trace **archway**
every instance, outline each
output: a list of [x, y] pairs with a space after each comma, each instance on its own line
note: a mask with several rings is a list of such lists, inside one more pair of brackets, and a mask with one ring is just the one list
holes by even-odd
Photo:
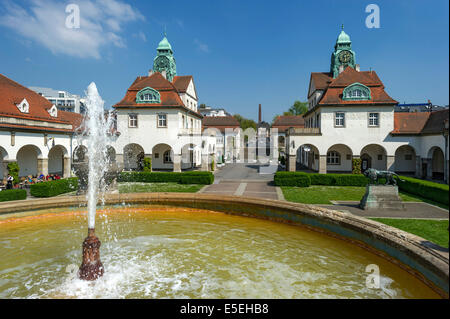
[[341, 144], [336, 144], [332, 146], [327, 150], [327, 172], [352, 173], [352, 156], [353, 154], [351, 149], [347, 145]]
[[395, 162], [394, 168], [396, 173], [404, 175], [415, 175], [416, 170], [417, 166], [416, 159], [416, 153], [414, 148], [409, 145], [405, 145], [398, 147], [395, 153]]
[[145, 155], [144, 149], [138, 144], [129, 144], [124, 147], [124, 170], [127, 171], [142, 171], [144, 166], [143, 162]]
[[297, 165], [296, 170], [300, 170], [304, 169], [316, 171], [319, 171], [320, 165], [320, 156], [319, 151], [317, 147], [311, 144], [303, 144], [297, 149], [296, 156], [296, 163]]
[[200, 152], [198, 147], [196, 145], [192, 144], [187, 144], [182, 148], [181, 153], [181, 169], [193, 169], [195, 168], [199, 165], [201, 165], [201, 155], [199, 156]]
[[51, 174], [57, 174], [62, 177], [64, 176], [64, 172], [66, 168], [64, 159], [67, 157], [68, 153], [65, 147], [60, 145], [55, 145], [50, 151], [48, 155], [48, 173]]
[[73, 163], [77, 163], [88, 162], [88, 150], [86, 146], [80, 145], [76, 147], [73, 153]]
[[436, 146], [430, 149], [428, 153], [428, 158], [432, 159], [431, 160], [431, 177], [434, 179], [439, 180], [443, 180], [444, 178], [444, 154], [441, 148]]
[[366, 146], [362, 149], [360, 153], [361, 161], [361, 171], [363, 172], [369, 168], [373, 168], [379, 170], [387, 170], [387, 153], [385, 149], [381, 145], [375, 144], [371, 144]]
[[173, 171], [174, 166], [173, 164], [174, 154], [172, 149], [169, 145], [165, 144], [158, 144], [153, 147], [152, 152], [152, 170]]
[[41, 151], [37, 146], [33, 145], [28, 145], [21, 147], [16, 156], [17, 162], [20, 169], [19, 173], [19, 177], [25, 177], [30, 175], [32, 176], [36, 176], [41, 173], [44, 173], [38, 171], [38, 158], [42, 155]]

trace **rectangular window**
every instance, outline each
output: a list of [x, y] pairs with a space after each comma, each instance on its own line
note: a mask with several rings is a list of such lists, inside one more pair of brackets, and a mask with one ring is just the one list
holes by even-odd
[[138, 126], [138, 121], [137, 114], [129, 114], [129, 128], [137, 128]]
[[377, 158], [378, 158], [379, 161], [383, 160], [383, 155], [381, 154], [379, 154]]
[[412, 155], [410, 154], [406, 154], [405, 156], [405, 160], [409, 161], [412, 160]]
[[336, 112], [335, 115], [335, 126], [338, 127], [344, 127], [345, 125], [345, 113], [341, 112]]
[[167, 114], [158, 114], [158, 127], [167, 127]]
[[369, 126], [374, 127], [380, 126], [379, 125], [379, 113], [369, 113]]

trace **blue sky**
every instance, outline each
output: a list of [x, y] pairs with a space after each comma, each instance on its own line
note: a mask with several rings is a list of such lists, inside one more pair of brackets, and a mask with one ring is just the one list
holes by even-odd
[[[179, 75], [193, 75], [201, 103], [224, 109], [257, 120], [258, 104], [262, 103], [264, 120], [271, 121], [274, 115], [284, 112], [296, 100], [306, 101], [310, 72], [329, 71], [330, 57], [342, 23], [351, 38], [357, 61], [362, 70], [374, 69], [385, 84], [388, 94], [401, 103], [419, 103], [430, 99], [434, 104], [445, 105], [449, 102], [449, 5], [448, 0], [424, 1], [363, 1], [359, 0], [277, 1], [234, 0], [220, 1], [213, 0], [177, 1], [73, 0], [68, 2], [52, 0], [0, 0], [0, 72], [25, 86], [42, 86], [83, 94], [90, 82], [94, 81], [107, 105], [111, 106], [122, 99], [127, 89], [138, 75], [145, 75], [152, 66], [157, 46], [165, 29], [174, 50]], [[70, 3], [80, 4], [81, 29], [69, 30], [65, 27], [65, 6]], [[367, 5], [373, 3], [379, 5], [381, 28], [369, 30], [365, 25]]]

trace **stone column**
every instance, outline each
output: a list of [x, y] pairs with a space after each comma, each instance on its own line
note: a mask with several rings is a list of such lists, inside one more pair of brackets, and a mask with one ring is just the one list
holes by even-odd
[[415, 177], [417, 178], [421, 178], [422, 176], [422, 160], [420, 156], [416, 156], [416, 164]]
[[208, 164], [208, 154], [201, 154], [201, 171], [209, 171]]
[[287, 155], [287, 171], [295, 172], [296, 170], [296, 155]]
[[47, 176], [48, 174], [48, 158], [38, 158], [37, 161], [37, 174], [38, 176], [42, 174], [42, 175]]
[[319, 162], [319, 173], [322, 174], [326, 174], [327, 172], [327, 156], [325, 155], [320, 155]]
[[124, 168], [124, 155], [122, 154], [116, 154], [116, 164], [119, 171], [122, 171]]
[[211, 159], [215, 160], [214, 161], [214, 170], [212, 167], [212, 162], [211, 160], [210, 167], [210, 171], [214, 172], [217, 168], [217, 164], [218, 160], [216, 158], [216, 154], [212, 153], [213, 154], [210, 154]]
[[2, 168], [3, 176], [0, 176], [1, 180], [6, 179], [8, 175], [9, 171], [8, 173], [8, 164], [13, 161], [9, 161], [5, 160], [6, 161], [2, 161], [1, 166], [2, 164]]
[[69, 157], [64, 157], [63, 164], [64, 165], [63, 178], [67, 178], [71, 177], [71, 161]]
[[392, 171], [394, 171], [395, 167], [395, 156], [385, 156], [387, 157], [386, 162], [386, 169]]
[[427, 165], [426, 179], [432, 179], [432, 159], [426, 158], [428, 159], [423, 159], [424, 161]]
[[173, 157], [173, 172], [181, 172], [181, 154], [174, 154]]

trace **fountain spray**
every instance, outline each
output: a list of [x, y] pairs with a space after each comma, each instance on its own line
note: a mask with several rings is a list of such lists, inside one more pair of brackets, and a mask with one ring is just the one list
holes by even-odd
[[87, 143], [88, 168], [89, 172], [88, 177], [88, 189], [87, 193], [88, 209], [88, 235], [83, 244], [83, 260], [78, 273], [80, 279], [91, 281], [95, 280], [102, 276], [104, 272], [103, 266], [100, 260], [100, 250], [101, 242], [95, 234], [95, 227], [96, 207], [99, 199], [99, 195], [105, 188], [104, 178], [109, 166], [107, 147], [110, 143], [110, 136], [112, 125], [112, 116], [105, 116], [104, 109], [104, 103], [99, 94], [96, 85], [92, 81], [87, 90], [86, 104], [87, 112], [84, 122], [84, 128], [83, 137]]

